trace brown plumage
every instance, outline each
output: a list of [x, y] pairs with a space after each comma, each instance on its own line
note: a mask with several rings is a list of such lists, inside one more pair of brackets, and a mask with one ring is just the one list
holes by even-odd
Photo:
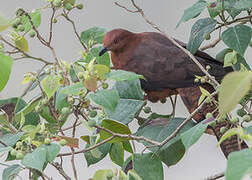
[[[175, 94], [179, 94], [190, 113], [198, 106], [197, 102], [201, 94], [199, 87], [203, 85], [203, 87], [213, 93], [214, 90], [212, 86], [208, 84], [194, 83], [195, 75], [200, 76], [204, 76], [204, 74], [196, 64], [192, 61], [188, 55], [175, 45], [165, 36], [159, 33], [153, 32], [133, 33], [123, 29], [115, 29], [105, 34], [103, 42], [104, 47], [100, 52], [99, 56], [103, 54], [107, 51], [111, 51], [111, 59], [115, 69], [121, 69], [134, 72], [143, 75], [146, 80], [141, 80], [141, 85], [146, 94], [147, 99], [153, 102], [160, 100]], [[212, 68], [208, 71], [219, 82], [224, 76], [233, 69], [229, 68], [223, 68], [223, 64], [202, 51], [197, 51], [195, 54], [195, 58], [200, 62], [203, 67], [209, 66]], [[210, 107], [206, 106], [198, 113], [194, 117], [197, 122], [201, 121], [205, 119], [205, 114], [214, 110], [217, 107]], [[218, 139], [220, 138], [219, 127], [213, 130], [214, 131]], [[232, 150], [238, 150], [238, 145], [230, 147]], [[186, 44], [176, 40], [181, 46], [186, 47]], [[223, 152], [227, 156], [230, 151], [225, 149], [225, 153], [222, 147]]]

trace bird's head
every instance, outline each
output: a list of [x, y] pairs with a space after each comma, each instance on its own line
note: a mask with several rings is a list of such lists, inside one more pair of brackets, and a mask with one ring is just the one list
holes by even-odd
[[103, 47], [100, 52], [99, 55], [100, 56], [102, 56], [105, 52], [110, 51], [114, 52], [122, 50], [127, 44], [130, 40], [131, 35], [133, 35], [133, 33], [123, 29], [115, 29], [106, 33], [103, 40]]

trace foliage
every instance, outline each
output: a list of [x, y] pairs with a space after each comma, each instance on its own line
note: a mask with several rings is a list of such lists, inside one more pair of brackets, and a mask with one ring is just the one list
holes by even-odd
[[[49, 26], [52, 31], [58, 20], [65, 20], [71, 23], [74, 32], [83, 48], [79, 59], [71, 63], [62, 60], [57, 57], [51, 42], [54, 31], [49, 32], [49, 40], [45, 39], [42, 33], [38, 29], [42, 21], [44, 11], [38, 11], [28, 12], [21, 8], [17, 9], [15, 17], [10, 21], [0, 15], [0, 91], [2, 91], [9, 80], [13, 64], [16, 60], [31, 59], [44, 64], [42, 68], [36, 71], [27, 72], [24, 76], [23, 84], [28, 86], [22, 96], [0, 100], [0, 123], [1, 127], [0, 146], [0, 154], [7, 154], [6, 162], [16, 160], [16, 164], [7, 167], [2, 174], [2, 180], [13, 179], [23, 170], [29, 169], [34, 179], [44, 175], [44, 171], [49, 164], [56, 166], [56, 159], [78, 153], [83, 153], [88, 166], [95, 165], [107, 156], [117, 165], [119, 169], [110, 170], [110, 169], [97, 170], [93, 177], [94, 180], [105, 180], [110, 179], [119, 180], [164, 179], [163, 166], [171, 166], [179, 162], [185, 153], [202, 135], [208, 126], [224, 119], [228, 125], [218, 145], [235, 134], [242, 141], [252, 142], [251, 126], [244, 127], [252, 119], [251, 100], [252, 92], [251, 87], [252, 75], [249, 65], [246, 61], [245, 54], [251, 44], [252, 31], [251, 24], [252, 3], [248, 0], [224, 0], [210, 1], [200, 0], [184, 11], [183, 15], [177, 26], [199, 16], [204, 10], [208, 11], [209, 17], [199, 18], [192, 27], [187, 49], [193, 54], [197, 52], [204, 40], [209, 40], [213, 32], [218, 31], [219, 38], [227, 47], [216, 55], [216, 59], [222, 63], [224, 67], [232, 67], [235, 71], [225, 76], [220, 85], [214, 87], [219, 96], [218, 100], [204, 88], [200, 87], [202, 95], [198, 101], [199, 105], [203, 103], [212, 103], [218, 106], [218, 114], [215, 120], [210, 112], [207, 116], [205, 121], [197, 124], [186, 117], [173, 117], [173, 115], [162, 115], [152, 112], [145, 99], [140, 82], [145, 80], [142, 75], [122, 70], [112, 70], [109, 54], [107, 53], [100, 57], [99, 52], [106, 29], [99, 27], [91, 27], [78, 34], [74, 21], [69, 17], [73, 11], [83, 9], [83, 4], [79, 4], [74, 0], [47, 0], [44, 10], [52, 10]], [[247, 173], [251, 173], [251, 149], [232, 153], [228, 158], [226, 176], [227, 180], [240, 179]], [[30, 38], [35, 38], [52, 53], [55, 62], [30, 55], [29, 48]], [[78, 125], [83, 125], [89, 130], [91, 135], [84, 134], [81, 138], [86, 144], [82, 150], [76, 150], [79, 146], [79, 138], [75, 137], [74, 132]], [[131, 143], [135, 141], [142, 143], [150, 152], [134, 152]], [[129, 124], [136, 121], [140, 126], [133, 134]], [[40, 92], [27, 103], [22, 99], [28, 94], [32, 94]], [[205, 76], [195, 78], [195, 82], [201, 80], [213, 83]], [[64, 134], [66, 129], [71, 129], [74, 137], [68, 137]], [[72, 151], [68, 153], [61, 153], [61, 146], [65, 146]], [[242, 106], [238, 114], [232, 112], [238, 106]], [[72, 127], [65, 127], [65, 121], [73, 123]], [[61, 169], [57, 169], [62, 175]], [[205, 67], [207, 71], [211, 68]], [[130, 153], [129, 157], [125, 151]], [[147, 113], [152, 113], [147, 117]]]

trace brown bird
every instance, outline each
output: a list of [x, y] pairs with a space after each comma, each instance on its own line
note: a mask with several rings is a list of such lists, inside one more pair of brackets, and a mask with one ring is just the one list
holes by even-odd
[[[215, 89], [209, 84], [199, 82], [195, 83], [195, 76], [204, 76], [204, 74], [196, 64], [192, 61], [188, 55], [170, 41], [165, 35], [155, 32], [133, 33], [123, 29], [114, 29], [114, 30], [107, 32], [104, 37], [103, 44], [103, 48], [98, 55], [102, 56], [106, 51], [111, 51], [111, 58], [114, 68], [134, 72], [144, 76], [146, 80], [141, 80], [141, 87], [146, 92], [148, 101], [155, 102], [175, 94], [179, 94], [190, 113], [198, 107], [198, 100], [201, 94], [198, 86], [202, 86], [211, 93]], [[203, 67], [209, 66], [212, 68], [208, 71], [218, 82], [229, 72], [233, 70], [229, 67], [227, 68], [223, 68], [223, 64], [202, 51], [197, 51], [195, 54], [195, 58], [200, 62]], [[213, 106], [207, 106], [193, 117], [198, 122], [204, 120], [207, 112], [211, 112], [217, 107]], [[232, 146], [226, 147], [221, 146], [223, 151], [226, 156], [231, 152], [238, 149], [238, 144], [236, 140], [234, 144], [232, 141]], [[221, 125], [217, 125], [213, 129], [218, 139], [222, 136], [219, 131]], [[176, 40], [181, 46], [186, 47], [185, 43]], [[222, 126], [227, 124], [221, 124]]]

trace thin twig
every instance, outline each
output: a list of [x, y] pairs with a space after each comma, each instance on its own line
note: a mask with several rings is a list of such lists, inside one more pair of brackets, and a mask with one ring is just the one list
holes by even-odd
[[71, 147], [71, 154], [72, 152], [71, 161], [72, 167], [74, 174], [74, 176], [75, 180], [78, 180], [77, 172], [75, 164], [75, 159], [74, 154], [75, 156], [75, 152], [74, 148]]
[[51, 165], [55, 167], [62, 176], [63, 178], [67, 180], [71, 180], [71, 179], [65, 172], [60, 164], [56, 162], [52, 162], [54, 163], [50, 163]]
[[201, 51], [203, 51], [210, 48], [214, 48], [221, 40], [220, 36], [219, 38], [215, 40], [211, 43], [200, 48]]
[[52, 8], [52, 14], [50, 20], [50, 26], [49, 30], [50, 28], [49, 33], [49, 38], [48, 43], [51, 44], [53, 32], [52, 28], [53, 30], [53, 21], [55, 14], [56, 10], [54, 6], [53, 6], [51, 2]]
[[79, 41], [87, 53], [88, 50], [88, 47], [83, 43], [77, 31], [75, 23], [71, 18], [70, 20], [69, 16], [65, 13], [61, 15], [65, 18], [65, 19], [71, 23], [74, 30], [74, 32]]
[[225, 173], [223, 172], [218, 174], [205, 178], [207, 179], [204, 180], [215, 180], [221, 178], [225, 176]]

